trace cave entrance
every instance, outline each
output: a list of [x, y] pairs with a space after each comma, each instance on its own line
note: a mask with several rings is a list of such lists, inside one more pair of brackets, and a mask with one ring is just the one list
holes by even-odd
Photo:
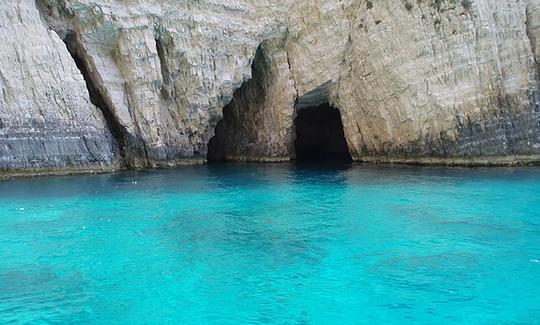
[[300, 162], [307, 161], [329, 161], [350, 162], [352, 160], [345, 137], [340, 113], [339, 110], [326, 103], [319, 106], [302, 108], [298, 110], [295, 121], [296, 133], [295, 149], [296, 155], [296, 160]]

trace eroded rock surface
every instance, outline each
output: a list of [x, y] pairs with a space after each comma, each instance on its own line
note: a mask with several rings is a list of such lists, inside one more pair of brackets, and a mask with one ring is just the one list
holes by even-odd
[[405, 160], [414, 159], [427, 161], [450, 158], [468, 158], [492, 156], [532, 155], [538, 153], [540, 142], [538, 102], [538, 84], [527, 26], [526, 3], [522, 1], [468, 1], [419, 2], [406, 7], [403, 1], [385, 1], [374, 5], [370, 10], [361, 10], [360, 3], [352, 6], [351, 12], [362, 12], [351, 17], [351, 30], [363, 29], [365, 33], [352, 33], [340, 84], [335, 93], [337, 104], [342, 111], [346, 135], [353, 155], [357, 159]]
[[[295, 120], [298, 110], [329, 104], [339, 109], [350, 154], [354, 160], [451, 163], [507, 163], [536, 161], [540, 156], [540, 115], [539, 74], [540, 6], [536, 0], [413, 1], [403, 0], [371, 1], [360, 0], [296, 1], [215, 0], [187, 1], [37, 0], [39, 12], [33, 3], [18, 1], [0, 9], [3, 38], [0, 53], [3, 95], [0, 110], [4, 145], [0, 149], [4, 169], [98, 165], [115, 166], [115, 159], [130, 167], [170, 166], [206, 161], [209, 141], [215, 159], [270, 161], [294, 159]], [[48, 135], [51, 128], [74, 134], [68, 145], [59, 145]], [[23, 153], [27, 145], [16, 135], [30, 131], [42, 134], [28, 143], [32, 157]], [[57, 97], [33, 92], [32, 89], [49, 89]], [[43, 142], [58, 147], [54, 150], [41, 148]], [[9, 49], [26, 48], [22, 56]], [[80, 143], [92, 143], [84, 148]]]
[[18, 0], [0, 5], [0, 172], [16, 173], [21, 170], [24, 174], [45, 172], [90, 171], [110, 170], [116, 167], [117, 162], [113, 138], [100, 111], [90, 102], [88, 92], [83, 78], [62, 41], [55, 32], [47, 28], [33, 1]]
[[294, 125], [295, 102], [297, 95], [289, 66], [288, 54], [283, 48], [283, 38], [268, 40], [262, 43], [257, 52], [253, 64], [252, 79], [243, 84], [235, 93], [232, 101], [223, 109], [224, 117], [217, 125], [214, 138], [210, 140], [208, 159], [213, 160], [271, 161], [284, 161], [294, 157], [294, 142], [295, 138]]
[[132, 167], [153, 167], [202, 162], [206, 159], [208, 142], [213, 135], [216, 124], [222, 117], [222, 108], [231, 101], [234, 91], [251, 77], [251, 62], [262, 39], [269, 37], [283, 29], [277, 19], [285, 15], [287, 9], [272, 2], [243, 1], [73, 1], [39, 0], [42, 11], [50, 26], [61, 35], [75, 34], [83, 57], [92, 73], [96, 87], [100, 88], [109, 108], [124, 136], [126, 164]]

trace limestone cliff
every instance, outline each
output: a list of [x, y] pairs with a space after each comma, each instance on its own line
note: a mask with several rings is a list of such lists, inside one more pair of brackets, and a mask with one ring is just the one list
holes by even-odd
[[475, 157], [533, 155], [540, 149], [540, 134], [538, 98], [538, 81], [531, 49], [530, 35], [527, 31], [526, 3], [518, 1], [455, 1], [419, 2], [408, 6], [401, 1], [384, 1], [368, 10], [354, 9], [363, 13], [350, 17], [351, 29], [364, 29], [364, 33], [351, 33], [351, 43], [345, 56], [348, 66], [342, 74], [335, 96], [343, 115], [345, 130], [353, 156], [362, 159], [437, 161], [471, 159]]
[[115, 157], [114, 140], [100, 111], [90, 102], [83, 78], [58, 35], [47, 28], [33, 2], [22, 0], [7, 3], [3, 3], [0, 8], [0, 171], [18, 172], [61, 171], [107, 170], [115, 168]]
[[540, 156], [540, 106], [539, 83], [540, 42], [540, 4], [535, 0], [384, 0], [314, 0], [258, 0], [142, 1], [134, 0], [19, 0], [0, 6], [1, 45], [0, 52], [0, 168], [5, 171], [22, 170], [108, 170], [124, 167], [154, 167], [205, 162], [210, 147], [210, 159], [277, 161], [295, 159], [295, 120], [299, 111], [329, 104], [340, 111], [347, 148], [354, 160], [465, 164], [511, 163], [537, 161]]

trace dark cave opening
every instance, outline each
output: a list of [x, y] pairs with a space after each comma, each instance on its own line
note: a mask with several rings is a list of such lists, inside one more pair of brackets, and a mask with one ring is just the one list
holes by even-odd
[[223, 108], [223, 117], [217, 124], [215, 128], [215, 135], [209, 140], [208, 147], [207, 158], [208, 162], [218, 162], [239, 160], [239, 156], [243, 156], [246, 161], [254, 153], [249, 149], [257, 142], [256, 133], [253, 129], [253, 125], [260, 127], [262, 123], [255, 123], [254, 120], [260, 114], [266, 94], [263, 84], [266, 77], [264, 73], [268, 64], [262, 48], [260, 45], [256, 51], [254, 59], [251, 67], [251, 71], [252, 78], [246, 81], [234, 92], [232, 101]]
[[[226, 154], [227, 150], [232, 144], [230, 140], [230, 135], [227, 134], [227, 124], [236, 125], [235, 129], [239, 129], [240, 125], [237, 123], [241, 123], [235, 115], [230, 103], [223, 108], [223, 118], [217, 124], [215, 128], [215, 133], [208, 143], [207, 160], [209, 163], [216, 162], [222, 162], [226, 161]], [[241, 90], [237, 90], [238, 93]]]
[[309, 161], [329, 161], [350, 162], [352, 160], [345, 137], [340, 112], [338, 110], [327, 103], [316, 107], [311, 107], [299, 109], [295, 120], [296, 134], [295, 148], [296, 156], [296, 160], [300, 162]]
[[[257, 50], [252, 65], [252, 79], [246, 81], [236, 90], [230, 103], [224, 107], [222, 119], [216, 124], [214, 136], [208, 141], [207, 162], [242, 161], [272, 162], [295, 160], [299, 162], [335, 162], [340, 163], [352, 161], [345, 136], [340, 111], [327, 102], [328, 93], [326, 84], [304, 95], [289, 107], [280, 102], [277, 106], [264, 104], [272, 99], [271, 83], [276, 81], [275, 70], [267, 56], [268, 49], [261, 45]], [[282, 121], [276, 121], [283, 112], [292, 114]], [[296, 117], [293, 122], [290, 118], [296, 110]]]

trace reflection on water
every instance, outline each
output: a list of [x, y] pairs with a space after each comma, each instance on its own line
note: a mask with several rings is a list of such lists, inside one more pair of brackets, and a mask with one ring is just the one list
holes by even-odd
[[344, 165], [285, 165], [221, 164], [173, 170], [129, 172], [107, 175], [26, 179], [0, 182], [0, 322], [57, 323], [231, 323], [326, 324], [421, 322], [426, 323], [536, 323], [540, 318], [540, 263], [534, 262], [540, 260], [540, 168], [491, 169], [433, 168]]

